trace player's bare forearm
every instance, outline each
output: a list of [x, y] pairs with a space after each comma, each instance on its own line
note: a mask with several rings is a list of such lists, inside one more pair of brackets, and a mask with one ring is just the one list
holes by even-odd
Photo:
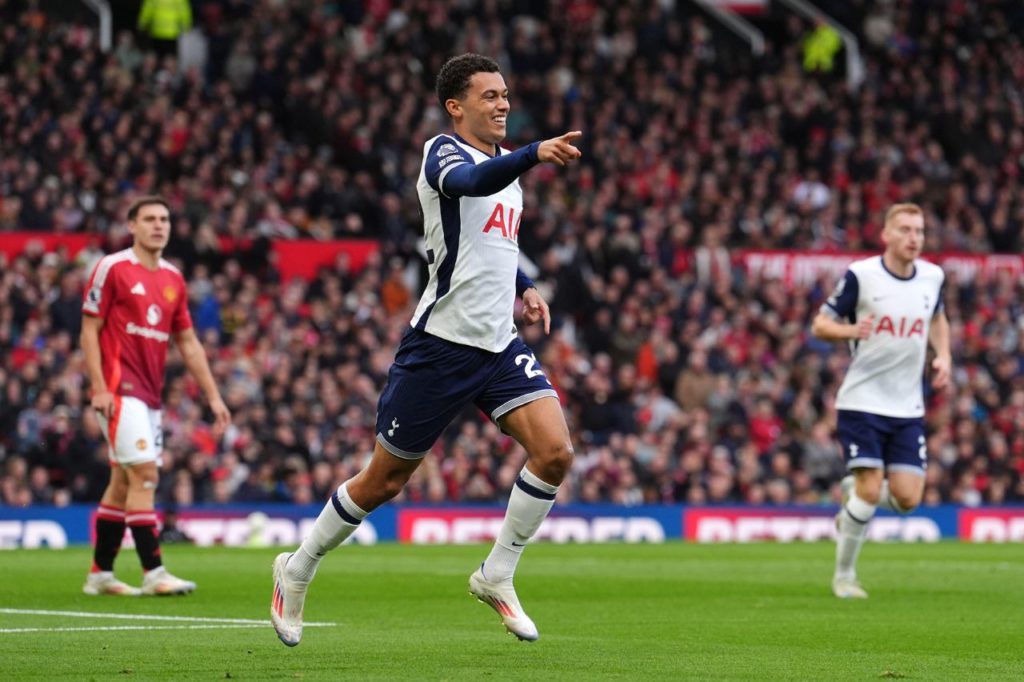
[[104, 377], [102, 371], [102, 364], [99, 340], [99, 334], [103, 324], [103, 319], [87, 315], [83, 315], [82, 327], [80, 335], [80, 344], [83, 351], [87, 373], [93, 391], [101, 391], [106, 389]]
[[205, 350], [192, 329], [188, 329], [178, 334], [176, 340], [180, 352], [187, 370], [193, 375], [211, 403], [216, 399], [220, 400], [220, 395], [210, 369]]
[[176, 333], [175, 339], [187, 370], [195, 377], [206, 396], [214, 416], [214, 433], [219, 437], [227, 427], [230, 422], [230, 413], [220, 394], [211, 372], [205, 351], [192, 328]]
[[933, 317], [929, 332], [929, 342], [936, 354], [932, 364], [933, 373], [932, 378], [933, 387], [938, 390], [946, 388], [950, 383], [952, 372], [952, 361], [950, 347], [950, 336], [949, 323], [943, 311]]
[[948, 319], [944, 312], [939, 312], [933, 319], [929, 331], [929, 342], [938, 357], [951, 358], [950, 341], [950, 329]]

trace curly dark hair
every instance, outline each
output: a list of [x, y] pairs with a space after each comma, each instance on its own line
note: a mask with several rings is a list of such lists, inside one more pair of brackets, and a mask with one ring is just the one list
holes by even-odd
[[492, 59], [482, 55], [471, 53], [467, 53], [451, 58], [445, 62], [438, 73], [436, 80], [436, 91], [441, 107], [447, 112], [445, 104], [448, 99], [460, 99], [465, 96], [472, 75], [479, 72], [494, 73], [500, 73], [500, 66]]

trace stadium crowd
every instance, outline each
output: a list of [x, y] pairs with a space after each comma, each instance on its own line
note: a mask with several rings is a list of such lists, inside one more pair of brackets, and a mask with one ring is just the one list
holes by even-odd
[[[468, 50], [495, 55], [504, 66], [513, 91], [509, 145], [580, 128], [586, 132], [583, 164], [564, 174], [538, 168], [523, 177], [525, 214], [519, 240], [556, 317], [552, 335], [522, 329], [558, 390], [573, 427], [577, 456], [564, 501], [814, 503], [835, 501], [844, 466], [833, 436], [834, 399], [849, 353], [809, 337], [808, 323], [835, 282], [789, 285], [749, 274], [729, 257], [736, 247], [840, 251], [877, 250], [881, 214], [892, 201], [913, 200], [925, 207], [930, 250], [1020, 253], [1024, 211], [1024, 55], [1022, 10], [1010, 2], [951, 2], [925, 13], [911, 1], [846, 3], [844, 18], [866, 47], [867, 80], [850, 91], [841, 72], [806, 72], [799, 40], [811, 27], [788, 20], [765, 58], [753, 60], [687, 3], [650, 3], [639, 9], [613, 2], [298, 2], [219, 0], [192, 3], [206, 47], [177, 59], [145, 51], [128, 31], [105, 56], [87, 25], [58, 22], [36, 4], [0, 0], [0, 228], [96, 234], [95, 242], [72, 258], [62, 249], [0, 258], [0, 503], [11, 505], [97, 500], [106, 482], [106, 450], [85, 396], [85, 371], [77, 347], [83, 279], [99, 254], [125, 245], [124, 208], [137, 193], [161, 193], [175, 206], [175, 234], [166, 254], [188, 274], [193, 316], [235, 421], [221, 441], [211, 435], [198, 392], [172, 351], [164, 408], [165, 450], [160, 500], [166, 504], [241, 501], [318, 502], [361, 467], [372, 450], [375, 402], [421, 283], [415, 182], [423, 143], [445, 125], [430, 82], [446, 55]], [[1024, 282], [1004, 275], [970, 282], [953, 275], [945, 286], [956, 368], [954, 389], [930, 397], [927, 504], [1024, 501]], [[467, 412], [435, 447], [402, 496], [416, 501], [493, 500], [507, 494], [525, 454], [480, 415]], [[270, 238], [379, 238], [382, 250], [358, 273], [341, 261], [309, 281], [282, 281], [268, 246]]]

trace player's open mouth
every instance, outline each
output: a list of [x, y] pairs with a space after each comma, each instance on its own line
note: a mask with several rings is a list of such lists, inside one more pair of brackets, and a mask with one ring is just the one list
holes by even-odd
[[502, 115], [503, 116], [497, 116], [492, 118], [493, 122], [499, 125], [505, 125], [506, 123], [506, 116]]

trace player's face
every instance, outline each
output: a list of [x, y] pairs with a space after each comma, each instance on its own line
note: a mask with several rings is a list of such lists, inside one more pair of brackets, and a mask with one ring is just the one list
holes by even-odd
[[920, 214], [900, 213], [895, 215], [885, 227], [882, 236], [888, 251], [898, 259], [908, 262], [913, 260], [919, 256], [923, 248], [924, 242], [924, 217]]
[[472, 76], [465, 97], [460, 102], [462, 117], [460, 128], [466, 133], [489, 145], [496, 145], [505, 138], [507, 116], [510, 109], [509, 92], [501, 73], [478, 72]]
[[136, 243], [146, 250], [153, 251], [162, 250], [168, 243], [170, 232], [170, 219], [168, 210], [162, 204], [146, 204], [139, 209], [134, 220], [129, 220], [129, 230], [133, 236]]

